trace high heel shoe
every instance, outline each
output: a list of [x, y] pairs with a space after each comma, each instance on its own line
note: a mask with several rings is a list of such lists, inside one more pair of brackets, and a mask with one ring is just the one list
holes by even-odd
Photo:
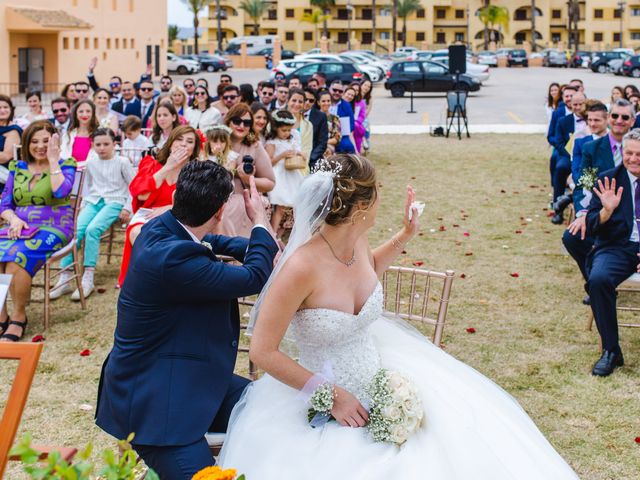
[[22, 339], [25, 333], [28, 323], [28, 319], [26, 316], [24, 322], [20, 322], [7, 319], [7, 329], [9, 325], [14, 325], [22, 327], [22, 330], [20, 335], [11, 334], [3, 333], [0, 337], [1, 340], [8, 340], [12, 342], [17, 342]]

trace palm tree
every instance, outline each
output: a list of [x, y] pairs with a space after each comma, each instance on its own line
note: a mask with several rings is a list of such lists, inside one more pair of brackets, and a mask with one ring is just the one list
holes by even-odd
[[331, 7], [335, 6], [335, 0], [310, 0], [310, 4], [313, 6], [319, 7], [323, 13], [327, 17], [323, 21], [323, 34], [328, 40], [329, 39], [327, 21], [332, 18], [329, 14]]
[[395, 52], [397, 48], [397, 22], [398, 4], [398, 0], [392, 0], [392, 25], [393, 47], [393, 51]]
[[489, 28], [492, 32], [491, 35], [493, 38], [493, 31], [495, 26], [503, 27], [508, 32], [509, 20], [509, 13], [508, 8], [491, 5], [487, 5], [479, 10], [479, 18], [485, 27], [484, 46], [485, 50], [488, 49], [489, 39]]
[[245, 11], [253, 21], [253, 35], [259, 35], [259, 23], [261, 18], [267, 10], [269, 8], [269, 4], [264, 0], [242, 0], [240, 4], [239, 8]]
[[373, 49], [374, 53], [377, 52], [376, 30], [376, 0], [372, 0], [371, 2], [372, 8], [372, 37]]
[[397, 0], [397, 15], [403, 19], [402, 40], [403, 46], [406, 46], [406, 39], [407, 31], [406, 27], [407, 17], [421, 8], [421, 0]]
[[169, 24], [168, 27], [168, 42], [170, 47], [177, 38], [179, 31], [179, 27], [176, 25]]
[[301, 21], [303, 22], [312, 24], [314, 26], [315, 36], [315, 46], [318, 47], [318, 26], [332, 17], [330, 15], [326, 15], [319, 9], [315, 9], [310, 13], [306, 13], [301, 17]]
[[531, 0], [531, 51], [536, 53], [537, 49], [536, 40], [535, 36], [536, 32], [536, 26], [535, 22], [536, 12], [536, 7], [535, 0]]
[[194, 53], [198, 55], [198, 38], [199, 20], [198, 16], [200, 12], [208, 5], [209, 1], [207, 0], [181, 0], [190, 10], [193, 14], [194, 38]]

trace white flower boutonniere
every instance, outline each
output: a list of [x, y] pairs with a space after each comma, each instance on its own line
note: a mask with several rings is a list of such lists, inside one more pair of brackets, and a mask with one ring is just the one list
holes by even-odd
[[205, 241], [201, 241], [201, 244], [207, 248], [211, 251], [212, 251], [212, 245], [210, 243]]

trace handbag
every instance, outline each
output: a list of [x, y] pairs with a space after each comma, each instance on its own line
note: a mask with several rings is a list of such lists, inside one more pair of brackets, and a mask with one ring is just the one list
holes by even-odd
[[294, 156], [285, 158], [285, 163], [284, 165], [286, 170], [292, 170], [303, 169], [307, 168], [307, 164], [303, 157], [299, 155]]
[[[31, 239], [40, 229], [40, 227], [32, 227], [27, 228], [23, 228], [17, 239]], [[9, 230], [9, 226], [4, 228], [0, 229], [0, 239], [10, 239]]]

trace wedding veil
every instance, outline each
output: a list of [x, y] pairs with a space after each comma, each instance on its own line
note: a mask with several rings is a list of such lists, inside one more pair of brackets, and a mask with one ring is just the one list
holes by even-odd
[[[268, 292], [273, 280], [277, 276], [284, 265], [297, 249], [308, 241], [318, 229], [330, 211], [333, 197], [335, 172], [330, 170], [329, 166], [321, 165], [319, 170], [304, 179], [294, 200], [294, 225], [288, 243], [272, 273], [266, 283], [250, 313], [250, 320], [246, 331], [246, 335], [251, 335], [257, 321], [263, 301]], [[285, 339], [290, 340], [290, 336], [285, 333]], [[322, 170], [323, 166], [327, 170]]]

